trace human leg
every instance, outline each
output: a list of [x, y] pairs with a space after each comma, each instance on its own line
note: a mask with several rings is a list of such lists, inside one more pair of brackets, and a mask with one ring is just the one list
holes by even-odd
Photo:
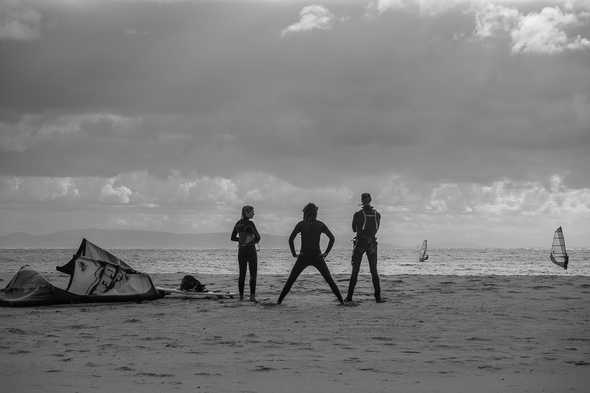
[[351, 261], [352, 265], [352, 271], [349, 283], [348, 291], [346, 299], [347, 301], [351, 301], [353, 296], [354, 290], [356, 285], [362, 257], [364, 250], [357, 246], [353, 250]]
[[376, 243], [371, 249], [367, 251], [367, 258], [369, 262], [370, 272], [371, 273], [374, 290], [374, 294], [376, 301], [380, 302], [381, 300], [380, 282], [377, 269], [377, 248]]
[[331, 275], [328, 267], [326, 263], [323, 259], [319, 259], [314, 265], [316, 267], [330, 287], [340, 303], [343, 303], [343, 299], [339, 289], [337, 285], [334, 281]]
[[239, 296], [240, 300], [243, 300], [244, 292], [245, 280], [247, 268], [247, 255], [241, 247], [238, 251], [239, 276], [238, 280], [238, 284]]
[[255, 301], [256, 286], [257, 274], [257, 254], [255, 248], [251, 253], [248, 263], [250, 274], [250, 279], [249, 283], [250, 289], [250, 301]]
[[303, 256], [299, 256], [293, 267], [287, 280], [282, 290], [277, 303], [281, 305], [283, 298], [287, 295], [296, 279], [300, 274], [307, 266], [302, 257]]

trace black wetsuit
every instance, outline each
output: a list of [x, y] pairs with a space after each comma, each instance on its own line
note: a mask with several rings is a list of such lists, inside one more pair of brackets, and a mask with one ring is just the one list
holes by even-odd
[[235, 225], [231, 235], [231, 240], [239, 242], [238, 256], [239, 268], [239, 275], [238, 286], [240, 299], [243, 299], [246, 273], [249, 267], [250, 273], [250, 296], [254, 299], [256, 290], [257, 266], [257, 252], [255, 246], [260, 240], [260, 236], [255, 225], [251, 220], [245, 218], [238, 221]]
[[381, 216], [375, 209], [370, 206], [365, 206], [353, 215], [352, 228], [356, 235], [352, 257], [352, 272], [349, 284], [347, 299], [348, 301], [352, 300], [363, 255], [366, 253], [369, 264], [374, 290], [374, 295], [376, 300], [381, 301], [380, 284], [377, 269], [377, 246], [376, 233], [379, 227]]
[[293, 284], [301, 272], [308, 266], [313, 266], [318, 270], [329, 285], [335, 295], [341, 303], [344, 301], [336, 284], [332, 278], [327, 265], [322, 255], [320, 248], [320, 237], [322, 233], [326, 234], [329, 239], [329, 244], [326, 250], [326, 255], [331, 249], [335, 240], [333, 235], [323, 222], [316, 220], [309, 221], [300, 221], [295, 227], [289, 238], [289, 245], [293, 256], [296, 256], [294, 244], [294, 240], [297, 234], [301, 232], [301, 248], [300, 253], [280, 294], [278, 301], [279, 305], [291, 289]]

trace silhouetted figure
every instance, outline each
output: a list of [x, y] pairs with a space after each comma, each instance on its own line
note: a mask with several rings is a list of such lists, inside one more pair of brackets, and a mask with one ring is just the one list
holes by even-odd
[[244, 294], [245, 279], [247, 268], [250, 270], [250, 301], [256, 302], [255, 294], [256, 290], [257, 266], [257, 253], [255, 245], [259, 242], [261, 238], [252, 219], [254, 216], [254, 207], [247, 205], [242, 208], [242, 217], [235, 225], [231, 235], [231, 240], [239, 242], [238, 252], [239, 272], [239, 278], [238, 283], [240, 300], [243, 300]]
[[[297, 258], [288, 278], [280, 295], [277, 303], [280, 304], [288, 293], [296, 279], [305, 268], [309, 266], [314, 266], [321, 273], [323, 277], [330, 286], [333, 292], [340, 302], [343, 303], [343, 299], [340, 292], [329, 271], [325, 258], [332, 248], [335, 240], [334, 236], [323, 222], [317, 220], [317, 206], [312, 203], [308, 203], [303, 210], [303, 220], [298, 223], [293, 230], [289, 238], [289, 244], [293, 257]], [[320, 237], [323, 232], [329, 239], [329, 243], [324, 254], [320, 249]], [[301, 249], [298, 256], [295, 250], [294, 240], [298, 233], [301, 233]]]
[[361, 196], [362, 209], [354, 214], [352, 224], [352, 229], [356, 234], [354, 241], [354, 246], [351, 260], [352, 264], [352, 272], [349, 284], [348, 293], [346, 298], [347, 302], [352, 300], [363, 255], [366, 253], [369, 264], [374, 290], [374, 294], [376, 302], [382, 302], [379, 278], [377, 270], [377, 245], [376, 234], [379, 228], [381, 217], [379, 213], [370, 205], [371, 197], [369, 193], [363, 193]]

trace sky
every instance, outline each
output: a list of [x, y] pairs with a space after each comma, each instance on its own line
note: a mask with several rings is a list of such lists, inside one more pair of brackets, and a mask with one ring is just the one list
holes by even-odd
[[324, 0], [223, 0], [0, 0], [0, 235], [16, 232], [41, 233], [84, 228], [135, 229], [187, 233], [230, 232], [244, 203], [255, 206], [257, 226], [262, 233], [288, 235], [310, 200], [319, 206], [319, 217], [337, 234], [336, 246], [349, 247], [352, 214], [359, 208], [360, 192], [371, 192], [375, 208], [383, 214], [379, 240], [402, 247], [414, 246], [427, 238], [432, 247], [549, 247], [556, 227], [562, 225], [569, 246], [590, 247], [590, 0], [533, 1], [529, 0]]

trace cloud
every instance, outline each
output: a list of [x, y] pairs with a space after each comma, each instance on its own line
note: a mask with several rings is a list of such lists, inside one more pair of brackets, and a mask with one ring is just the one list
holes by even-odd
[[76, 179], [65, 177], [60, 178], [40, 177], [31, 178], [29, 177], [14, 177], [0, 176], [0, 204], [8, 204], [12, 203], [25, 204], [43, 202], [43, 203], [64, 202], [71, 202], [80, 198], [80, 191]]
[[131, 199], [132, 191], [128, 187], [121, 185], [117, 187], [113, 185], [113, 181], [110, 181], [103, 186], [98, 199], [102, 202], [118, 204], [126, 204], [130, 203]]
[[[312, 200], [319, 203], [347, 203], [352, 197], [351, 191], [345, 187], [318, 187], [302, 188], [269, 174], [258, 172], [248, 172], [230, 178], [218, 176], [185, 176], [175, 172], [164, 178], [155, 176], [145, 171], [122, 173], [111, 178], [88, 177], [22, 177], [0, 176], [0, 203], [21, 203], [68, 200], [84, 204], [102, 204], [109, 205], [126, 204], [147, 207], [183, 207], [192, 208], [196, 206], [219, 208], [230, 206], [237, 207], [247, 203], [263, 203], [276, 207], [291, 206], [298, 209], [303, 202]], [[295, 198], [297, 202], [291, 203]]]
[[0, 151], [11, 152], [23, 152], [36, 145], [46, 143], [61, 138], [65, 140], [76, 138], [83, 138], [90, 137], [94, 138], [109, 137], [128, 137], [140, 134], [141, 118], [135, 117], [128, 117], [107, 113], [87, 113], [89, 114], [63, 115], [54, 117], [50, 116], [26, 114], [16, 123], [0, 122]]
[[[539, 244], [535, 239], [551, 229], [556, 223], [576, 228], [578, 242], [582, 242], [587, 234], [587, 224], [590, 217], [590, 188], [573, 188], [566, 185], [560, 175], [554, 175], [542, 181], [519, 181], [506, 178], [487, 183], [455, 182], [424, 183], [399, 175], [375, 178], [364, 184], [353, 184], [354, 189], [347, 187], [306, 187], [293, 184], [268, 173], [252, 172], [232, 177], [186, 176], [176, 173], [162, 179], [145, 172], [131, 172], [108, 178], [92, 178], [0, 177], [0, 207], [22, 221], [35, 221], [36, 217], [75, 211], [76, 220], [82, 220], [80, 228], [88, 226], [88, 220], [112, 228], [156, 229], [177, 232], [211, 232], [228, 231], [238, 217], [242, 204], [254, 204], [257, 214], [257, 224], [264, 233], [287, 234], [300, 217], [302, 205], [311, 200], [320, 206], [321, 219], [330, 225], [340, 240], [350, 234], [350, 215], [357, 209], [358, 189], [372, 191], [375, 205], [384, 217], [381, 237], [386, 243], [411, 244], [418, 238], [436, 236], [438, 244], [459, 244], [467, 237], [477, 238], [483, 245], [500, 244], [509, 238], [511, 231], [524, 230], [522, 237], [511, 239], [512, 245]], [[10, 227], [5, 220], [0, 232], [15, 227], [22, 228], [22, 222], [12, 222]], [[52, 221], [52, 230], [59, 230], [66, 222]], [[534, 228], [528, 228], [531, 222], [536, 223]]]
[[489, 38], [511, 31], [518, 23], [522, 16], [519, 11], [513, 8], [506, 7], [490, 3], [479, 9], [475, 14], [476, 25], [474, 34], [481, 38]]
[[366, 8], [367, 14], [369, 16], [377, 14], [378, 15], [382, 14], [387, 11], [406, 8], [410, 2], [406, 0], [375, 0], [377, 1], [372, 1], [368, 4]]
[[39, 38], [41, 25], [42, 16], [37, 10], [33, 8], [24, 1], [18, 0], [3, 0], [0, 4], [0, 40], [31, 41]]
[[566, 29], [580, 24], [580, 18], [588, 18], [587, 13], [582, 11], [576, 14], [572, 5], [565, 8], [571, 11], [563, 11], [558, 7], [545, 7], [541, 11], [524, 14], [515, 8], [490, 3], [478, 8], [475, 13], [476, 23], [474, 34], [477, 38], [511, 37], [511, 51], [515, 54], [521, 53], [554, 54], [566, 51], [590, 49], [590, 40], [579, 35], [572, 38], [568, 36]]
[[416, 10], [420, 15], [434, 16], [461, 7], [462, 11], [475, 14], [475, 23], [474, 36], [482, 39], [500, 37], [509, 37], [511, 41], [511, 49], [514, 54], [523, 53], [552, 54], [568, 51], [590, 49], [590, 40], [580, 35], [569, 37], [566, 29], [581, 25], [581, 19], [589, 18], [590, 1], [558, 1], [553, 7], [544, 7], [539, 11], [523, 12], [521, 8], [529, 9], [540, 3], [532, 1], [500, 0], [492, 1], [470, 0], [437, 1], [423, 0], [377, 0], [370, 3], [367, 7], [368, 15], [379, 15], [388, 11], [407, 10]]
[[511, 31], [512, 43], [512, 51], [515, 53], [532, 53], [549, 54], [558, 53], [568, 50], [577, 50], [590, 48], [590, 40], [584, 38], [579, 35], [574, 38], [569, 38], [563, 28], [580, 23], [577, 17], [574, 13], [565, 13], [558, 8], [546, 7], [539, 13], [531, 13], [522, 17], [516, 28]]
[[401, 10], [413, 10], [422, 15], [435, 16], [453, 9], [460, 8], [465, 11], [470, 11], [487, 7], [518, 8], [528, 8], [543, 4], [550, 3], [554, 6], [563, 8], [567, 10], [590, 10], [590, 2], [587, 0], [554, 0], [550, 2], [546, 2], [538, 0], [432, 0], [373, 0], [368, 3], [367, 8], [368, 13], [373, 14], [382, 14], [389, 11], [395, 12]]
[[546, 183], [505, 179], [500, 180], [487, 184], [443, 183], [434, 187], [425, 208], [433, 213], [454, 214], [466, 214], [484, 217], [521, 215], [523, 216], [566, 215], [590, 214], [590, 188], [571, 189], [564, 185], [562, 177], [553, 174]]
[[334, 25], [336, 21], [335, 15], [325, 7], [320, 5], [312, 5], [301, 8], [299, 21], [289, 26], [282, 30], [281, 34], [283, 37], [289, 34], [295, 33], [306, 32], [314, 30], [330, 30]]

